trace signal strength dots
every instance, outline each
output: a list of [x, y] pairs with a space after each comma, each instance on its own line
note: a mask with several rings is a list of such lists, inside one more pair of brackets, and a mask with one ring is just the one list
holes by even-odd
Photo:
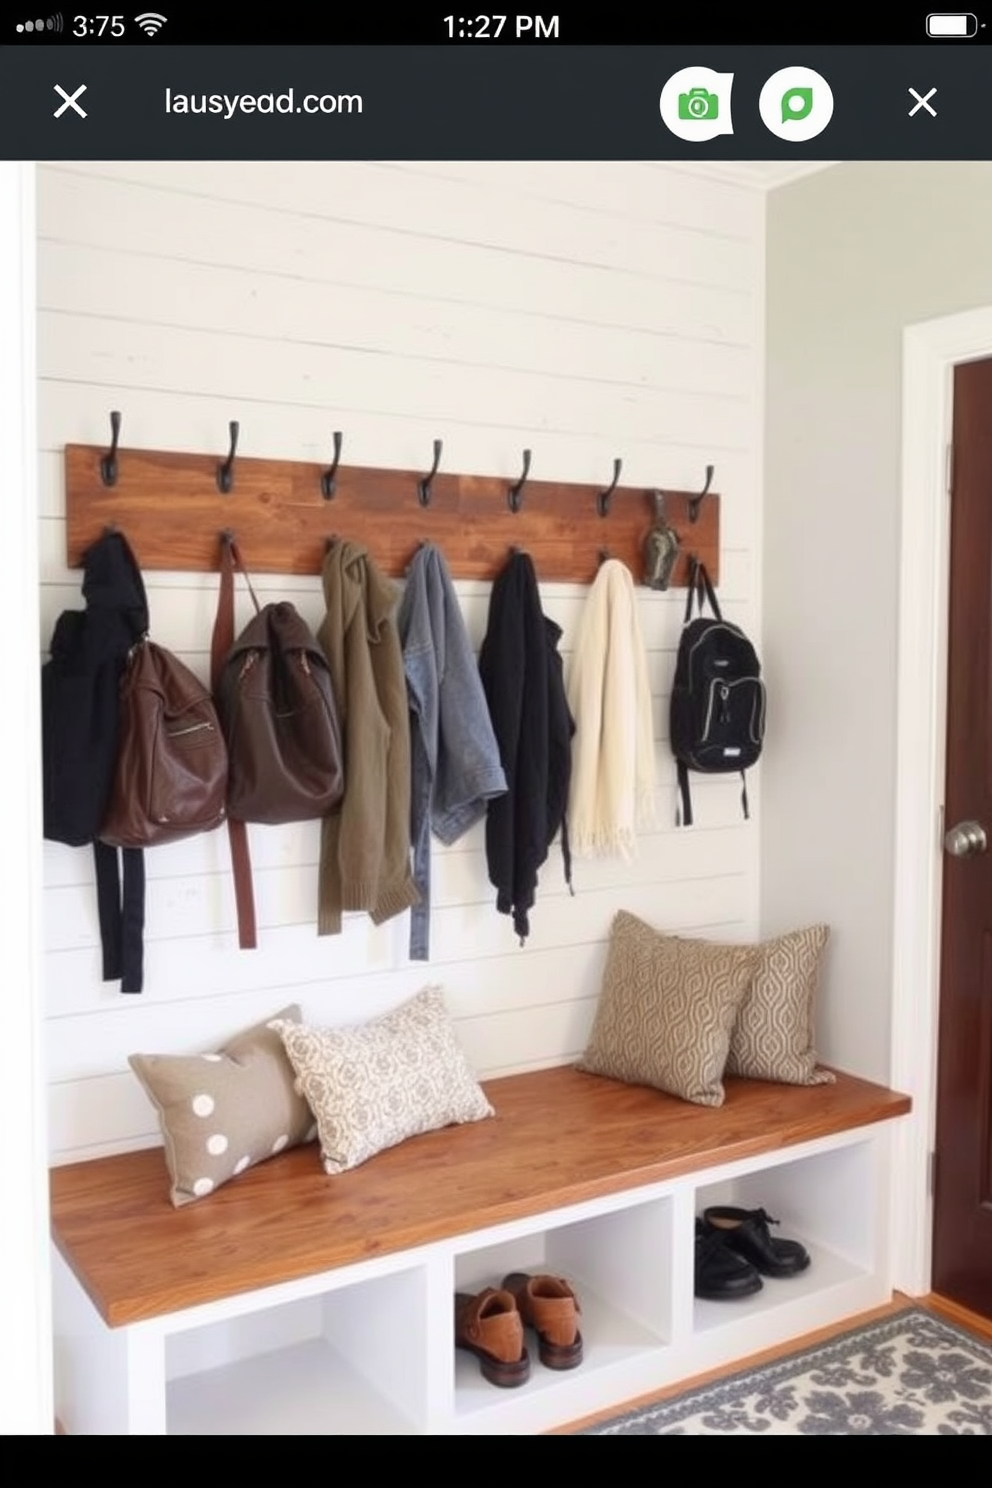
[[144, 31], [147, 36], [152, 37], [158, 33], [167, 21], [167, 17], [158, 13], [146, 12], [134, 17], [135, 24]]
[[17, 34], [43, 32], [47, 31], [59, 34], [63, 29], [63, 17], [60, 12], [49, 17], [21, 22], [16, 24], [16, 30]]

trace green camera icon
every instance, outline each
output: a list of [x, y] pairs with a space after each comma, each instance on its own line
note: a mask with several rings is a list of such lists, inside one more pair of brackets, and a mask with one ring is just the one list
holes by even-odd
[[692, 88], [678, 96], [678, 116], [680, 120], [705, 121], [716, 120], [719, 115], [719, 96], [702, 87]]

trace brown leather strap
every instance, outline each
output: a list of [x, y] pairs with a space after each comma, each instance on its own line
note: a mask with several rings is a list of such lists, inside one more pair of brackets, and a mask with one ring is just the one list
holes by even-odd
[[[234, 643], [234, 567], [236, 562], [245, 578], [257, 612], [259, 606], [232, 535], [226, 532], [221, 536], [221, 567], [218, 606], [211, 643], [211, 685], [216, 697], [224, 662]], [[257, 932], [249, 845], [246, 824], [228, 817], [227, 821], [238, 922], [239, 948], [252, 949], [257, 947]]]
[[228, 816], [228, 830], [238, 919], [239, 945], [240, 949], [253, 949], [257, 947], [257, 934], [251, 865], [246, 823]]

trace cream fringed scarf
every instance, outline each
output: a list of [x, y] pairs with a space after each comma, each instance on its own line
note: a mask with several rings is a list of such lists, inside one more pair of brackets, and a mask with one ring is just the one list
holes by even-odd
[[655, 758], [651, 701], [646, 659], [632, 577], [622, 561], [610, 559], [603, 562], [588, 594], [578, 631], [567, 682], [567, 694], [576, 729], [573, 741], [573, 763], [568, 815], [571, 846], [577, 854], [630, 857], [637, 855], [636, 829], [651, 822], [654, 808]]

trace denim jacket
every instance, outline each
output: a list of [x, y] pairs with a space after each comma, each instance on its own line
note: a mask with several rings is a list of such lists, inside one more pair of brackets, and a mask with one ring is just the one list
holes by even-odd
[[409, 699], [411, 732], [411, 832], [414, 878], [421, 899], [411, 912], [410, 958], [417, 961], [429, 959], [430, 905], [430, 832], [446, 845], [454, 843], [486, 815], [487, 801], [506, 792], [506, 781], [475, 656], [445, 560], [435, 544], [423, 544], [412, 559], [397, 618]]

